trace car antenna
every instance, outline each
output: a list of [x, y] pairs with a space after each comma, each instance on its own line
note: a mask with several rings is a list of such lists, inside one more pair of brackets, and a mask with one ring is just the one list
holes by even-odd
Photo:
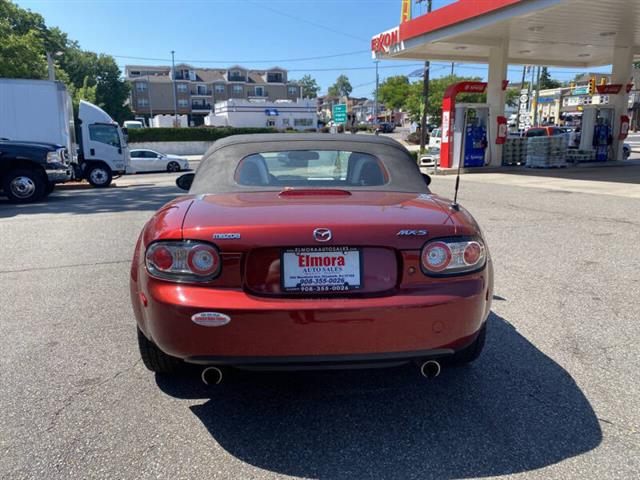
[[[462, 142], [460, 149], [460, 157], [458, 160], [458, 165], [454, 190], [454, 197], [452, 202], [450, 206], [453, 210], [459, 211], [460, 207], [457, 201], [457, 197], [459, 189], [460, 176], [461, 166], [464, 161], [464, 154], [466, 139], [465, 130], [464, 128], [461, 136]], [[466, 127], [468, 110], [465, 109], [463, 126]]]

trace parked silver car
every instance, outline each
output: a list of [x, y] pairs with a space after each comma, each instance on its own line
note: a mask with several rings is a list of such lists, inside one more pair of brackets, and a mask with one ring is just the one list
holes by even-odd
[[158, 171], [178, 172], [182, 170], [188, 170], [190, 167], [187, 159], [174, 155], [168, 155], [149, 149], [134, 149], [130, 151], [131, 165], [131, 173]]

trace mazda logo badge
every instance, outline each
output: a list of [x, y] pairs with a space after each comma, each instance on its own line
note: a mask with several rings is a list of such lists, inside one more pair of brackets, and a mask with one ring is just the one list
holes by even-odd
[[313, 236], [316, 241], [321, 242], [327, 242], [331, 240], [332, 238], [332, 234], [330, 229], [326, 228], [316, 228], [313, 232]]

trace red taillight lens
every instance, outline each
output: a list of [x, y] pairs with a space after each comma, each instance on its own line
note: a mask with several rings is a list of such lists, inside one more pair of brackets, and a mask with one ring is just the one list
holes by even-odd
[[486, 253], [484, 245], [482, 241], [478, 239], [453, 238], [441, 239], [429, 242], [424, 246], [421, 255], [421, 261], [423, 272], [428, 275], [440, 276], [467, 273], [478, 270], [484, 267], [486, 259]]
[[145, 258], [148, 272], [153, 276], [164, 279], [178, 281], [209, 281], [218, 275], [221, 267], [221, 260], [219, 252], [215, 246], [199, 242], [185, 241], [162, 241], [150, 245], [147, 250]]
[[157, 248], [153, 249], [149, 258], [153, 263], [159, 270], [169, 270], [173, 263], [173, 256], [170, 250], [162, 245]]
[[464, 260], [467, 265], [475, 265], [478, 261], [482, 254], [482, 248], [478, 242], [469, 242], [465, 248], [463, 256]]
[[446, 268], [451, 260], [451, 251], [448, 245], [443, 242], [434, 242], [429, 244], [423, 249], [422, 256], [422, 262], [424, 267], [428, 270], [434, 272], [440, 272]]

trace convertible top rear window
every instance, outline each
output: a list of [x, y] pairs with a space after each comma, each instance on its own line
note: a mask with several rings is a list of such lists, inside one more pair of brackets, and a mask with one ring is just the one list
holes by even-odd
[[369, 135], [358, 135], [305, 133], [301, 134], [260, 134], [231, 136], [216, 141], [204, 156], [197, 170], [189, 192], [194, 195], [238, 192], [265, 191], [280, 191], [286, 188], [306, 188], [429, 193], [428, 189], [416, 162], [402, 145], [388, 138]]
[[365, 153], [340, 150], [284, 150], [286, 151], [256, 153], [246, 156], [239, 162], [234, 178], [239, 185], [250, 186], [307, 187], [318, 187], [381, 186], [388, 182], [388, 174], [382, 162], [373, 155]]

